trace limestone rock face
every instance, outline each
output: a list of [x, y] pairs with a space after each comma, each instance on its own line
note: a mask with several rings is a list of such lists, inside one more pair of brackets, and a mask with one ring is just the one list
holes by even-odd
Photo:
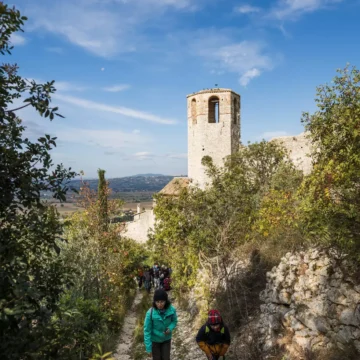
[[267, 285], [265, 290], [261, 292], [260, 297], [264, 303], [261, 307], [261, 315], [258, 324], [259, 333], [263, 336], [262, 341], [264, 348], [269, 348], [269, 344], [275, 345], [285, 333], [291, 334], [292, 340], [289, 345], [295, 349], [299, 348], [306, 349], [325, 349], [331, 346], [344, 346], [351, 343], [360, 351], [360, 296], [359, 287], [351, 276], [351, 265], [334, 251], [329, 253], [318, 249], [312, 249], [307, 251], [294, 254], [289, 253], [283, 258], [278, 266], [273, 268], [267, 275]]

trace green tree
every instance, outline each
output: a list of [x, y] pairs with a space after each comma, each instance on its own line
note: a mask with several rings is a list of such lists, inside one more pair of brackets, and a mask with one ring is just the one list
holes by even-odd
[[102, 231], [107, 231], [108, 227], [109, 218], [108, 215], [108, 201], [107, 184], [105, 178], [105, 170], [99, 169], [98, 170], [98, 179], [99, 177], [98, 186], [98, 190], [99, 212], [99, 218], [101, 223], [101, 227]]
[[[22, 359], [33, 358], [36, 354], [40, 354], [46, 339], [44, 333], [51, 317], [58, 307], [57, 302], [66, 285], [70, 282], [70, 274], [67, 267], [58, 255], [60, 250], [58, 244], [62, 230], [55, 210], [46, 206], [41, 200], [41, 192], [48, 191], [58, 200], [64, 200], [68, 189], [67, 182], [76, 174], [60, 165], [55, 166], [51, 160], [50, 151], [56, 144], [56, 139], [46, 135], [33, 142], [24, 136], [25, 128], [17, 114], [19, 110], [25, 107], [33, 107], [41, 116], [52, 119], [57, 115], [57, 107], [51, 107], [51, 95], [55, 92], [54, 81], [41, 84], [21, 78], [17, 72], [18, 66], [4, 63], [0, 67], [0, 286], [0, 351], [2, 359]], [[26, 19], [14, 8], [10, 8], [0, 1], [0, 52], [3, 56], [11, 53], [12, 47], [9, 41], [12, 34], [17, 31], [22, 31], [21, 27]], [[15, 106], [13, 102], [28, 94], [22, 105]]]
[[177, 286], [185, 288], [192, 285], [196, 278], [196, 271], [200, 264], [205, 264], [208, 258], [218, 257], [218, 266], [223, 267], [236, 248], [251, 241], [254, 222], [257, 218], [264, 194], [270, 189], [273, 177], [283, 164], [287, 164], [289, 170], [294, 171], [283, 148], [275, 144], [262, 141], [242, 148], [225, 162], [224, 168], [219, 168], [214, 165], [210, 157], [204, 157], [203, 161], [211, 180], [212, 186], [203, 191], [196, 188], [190, 188], [181, 192], [179, 197], [173, 198], [156, 195], [156, 201], [155, 214], [158, 219], [151, 243], [155, 244], [155, 251], [160, 252], [169, 259], [177, 277]]
[[[77, 359], [90, 357], [98, 344], [104, 344], [104, 351], [110, 351], [109, 340], [118, 332], [126, 312], [131, 303], [135, 288], [134, 278], [137, 274], [137, 270], [144, 257], [144, 247], [130, 239], [122, 238], [120, 234], [123, 227], [123, 223], [109, 223], [107, 231], [103, 231], [103, 223], [99, 219], [99, 211], [101, 211], [101, 204], [97, 193], [91, 190], [88, 185], [82, 184], [80, 192], [80, 203], [85, 210], [74, 213], [67, 219], [64, 236], [68, 240], [63, 245], [62, 255], [66, 263], [71, 265], [76, 271], [74, 286], [61, 298], [62, 310], [61, 318], [53, 319], [56, 330], [54, 337], [57, 341], [58, 355], [65, 359]], [[119, 200], [108, 200], [108, 214], [110, 218], [119, 214], [122, 204]], [[105, 181], [103, 192], [111, 196], [111, 191]], [[68, 313], [75, 314], [69, 318]]]
[[317, 88], [317, 96], [315, 100], [319, 109], [314, 114], [304, 113], [302, 120], [309, 134], [309, 138], [313, 146], [312, 156], [314, 168], [311, 174], [305, 181], [302, 189], [303, 205], [307, 234], [312, 241], [338, 245], [347, 251], [351, 250], [352, 254], [358, 254], [360, 249], [360, 111], [360, 72], [354, 67], [347, 66], [343, 69], [339, 70], [331, 85], [323, 85]]

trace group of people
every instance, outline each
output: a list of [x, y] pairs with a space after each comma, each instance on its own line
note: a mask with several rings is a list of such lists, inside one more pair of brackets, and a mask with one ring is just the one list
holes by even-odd
[[[177, 324], [177, 315], [175, 307], [170, 303], [167, 292], [163, 289], [155, 289], [152, 307], [147, 311], [144, 324], [144, 339], [146, 351], [153, 360], [170, 360], [171, 340], [173, 331]], [[224, 323], [222, 318], [218, 310], [213, 309], [208, 312], [208, 317], [207, 321], [199, 330], [196, 337], [196, 341], [201, 350], [204, 352], [208, 360], [219, 360], [221, 356], [225, 360], [225, 355], [230, 345], [230, 334], [228, 328]]]
[[159, 289], [159, 288], [163, 289], [167, 291], [171, 290], [171, 277], [172, 269], [164, 265], [160, 266], [156, 263], [152, 267], [148, 266], [145, 266], [139, 269], [137, 278], [138, 284], [139, 289], [141, 289], [143, 284], [146, 291], [150, 293], [151, 288]]

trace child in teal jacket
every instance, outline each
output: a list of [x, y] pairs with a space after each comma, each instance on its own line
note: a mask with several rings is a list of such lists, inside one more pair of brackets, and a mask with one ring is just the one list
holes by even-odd
[[169, 302], [167, 293], [162, 289], [157, 289], [154, 294], [153, 306], [147, 311], [144, 324], [144, 339], [146, 351], [150, 357], [151, 355], [153, 360], [170, 360], [171, 340], [173, 331], [177, 324], [177, 317], [176, 310]]

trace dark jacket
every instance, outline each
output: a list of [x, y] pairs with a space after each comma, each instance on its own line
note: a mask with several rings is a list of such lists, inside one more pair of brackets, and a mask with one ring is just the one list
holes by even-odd
[[230, 344], [230, 334], [228, 328], [225, 324], [221, 324], [220, 331], [216, 332], [211, 329], [210, 325], [206, 324], [200, 328], [196, 337], [196, 340], [199, 346], [207, 355], [211, 355], [222, 356], [226, 353]]

